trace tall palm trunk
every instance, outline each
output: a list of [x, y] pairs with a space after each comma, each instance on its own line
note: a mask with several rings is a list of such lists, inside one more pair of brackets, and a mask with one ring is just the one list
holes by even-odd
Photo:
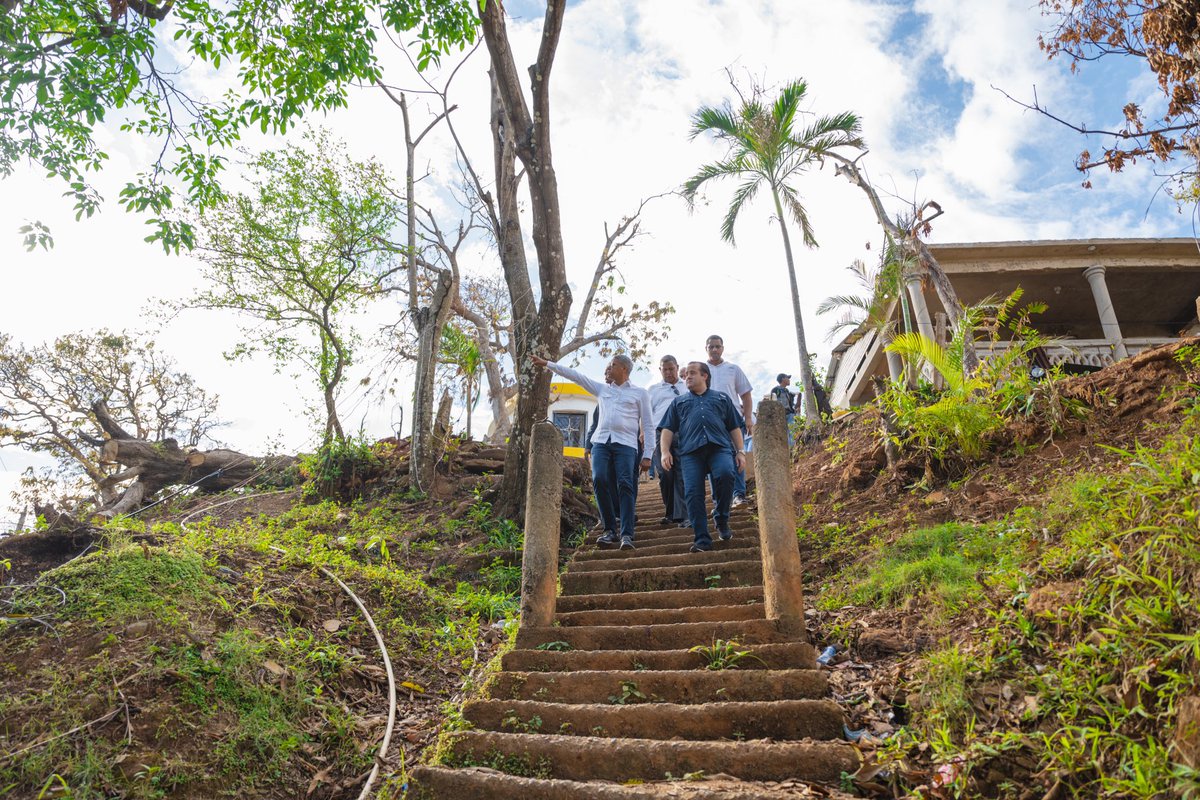
[[471, 438], [472, 395], [473, 381], [469, 375], [466, 381], [466, 438], [469, 442]]
[[775, 205], [783, 240], [789, 276], [797, 342], [800, 361], [800, 371], [806, 423], [819, 429], [821, 424], [820, 414], [813, 389], [812, 374], [803, 323], [794, 261], [790, 238], [777, 188], [772, 184], [772, 195]]

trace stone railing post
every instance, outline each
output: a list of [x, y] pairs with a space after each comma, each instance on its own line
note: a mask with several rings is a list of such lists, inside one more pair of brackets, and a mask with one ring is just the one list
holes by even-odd
[[560, 430], [551, 422], [541, 422], [533, 426], [529, 449], [528, 481], [525, 506], [525, 518], [520, 609], [520, 628], [550, 627], [555, 616], [563, 481], [563, 440]]
[[771, 398], [759, 403], [753, 443], [756, 477], [756, 488], [764, 583], [765, 614], [767, 618], [779, 620], [789, 632], [804, 634], [803, 574], [796, 531], [796, 515], [792, 489], [791, 460], [786, 431], [786, 418], [783, 406]]

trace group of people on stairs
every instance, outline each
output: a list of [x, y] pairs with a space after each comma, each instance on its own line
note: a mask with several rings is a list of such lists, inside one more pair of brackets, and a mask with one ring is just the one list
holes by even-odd
[[674, 355], [663, 356], [658, 367], [662, 380], [645, 389], [630, 384], [633, 361], [622, 353], [611, 358], [602, 383], [571, 368], [534, 356], [533, 362], [577, 384], [598, 398], [598, 414], [590, 438], [593, 485], [602, 529], [596, 543], [603, 547], [635, 548], [635, 506], [639, 473], [655, 468], [666, 512], [661, 523], [693, 528], [692, 553], [713, 549], [706, 506], [707, 484], [710, 480], [715, 508], [713, 518], [718, 538], [726, 542], [734, 536], [728, 524], [731, 508], [746, 501], [745, 438], [753, 432], [751, 385], [742, 368], [723, 359], [724, 339], [714, 334], [706, 340], [707, 361], [689, 361], [680, 377], [680, 366]]

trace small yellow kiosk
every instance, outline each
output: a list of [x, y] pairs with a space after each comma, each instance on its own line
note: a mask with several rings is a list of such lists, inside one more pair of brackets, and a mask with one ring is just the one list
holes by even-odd
[[550, 388], [550, 400], [547, 412], [548, 417], [562, 432], [564, 443], [563, 451], [566, 456], [583, 458], [584, 454], [584, 445], [592, 423], [592, 415], [598, 404], [597, 398], [578, 385], [568, 382], [553, 382]]

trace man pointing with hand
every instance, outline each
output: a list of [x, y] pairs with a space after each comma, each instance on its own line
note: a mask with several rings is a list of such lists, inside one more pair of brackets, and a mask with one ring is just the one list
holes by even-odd
[[[610, 383], [596, 381], [570, 368], [537, 356], [531, 356], [533, 363], [579, 385], [598, 398], [599, 418], [592, 436], [592, 473], [596, 504], [605, 530], [596, 541], [602, 546], [620, 545], [621, 549], [633, 549], [636, 493], [639, 467], [644, 472], [649, 470], [654, 444], [654, 428], [648, 391], [628, 382], [633, 368], [632, 360], [622, 353], [613, 357], [609, 365]], [[619, 537], [613, 509], [618, 509], [620, 520]]]

